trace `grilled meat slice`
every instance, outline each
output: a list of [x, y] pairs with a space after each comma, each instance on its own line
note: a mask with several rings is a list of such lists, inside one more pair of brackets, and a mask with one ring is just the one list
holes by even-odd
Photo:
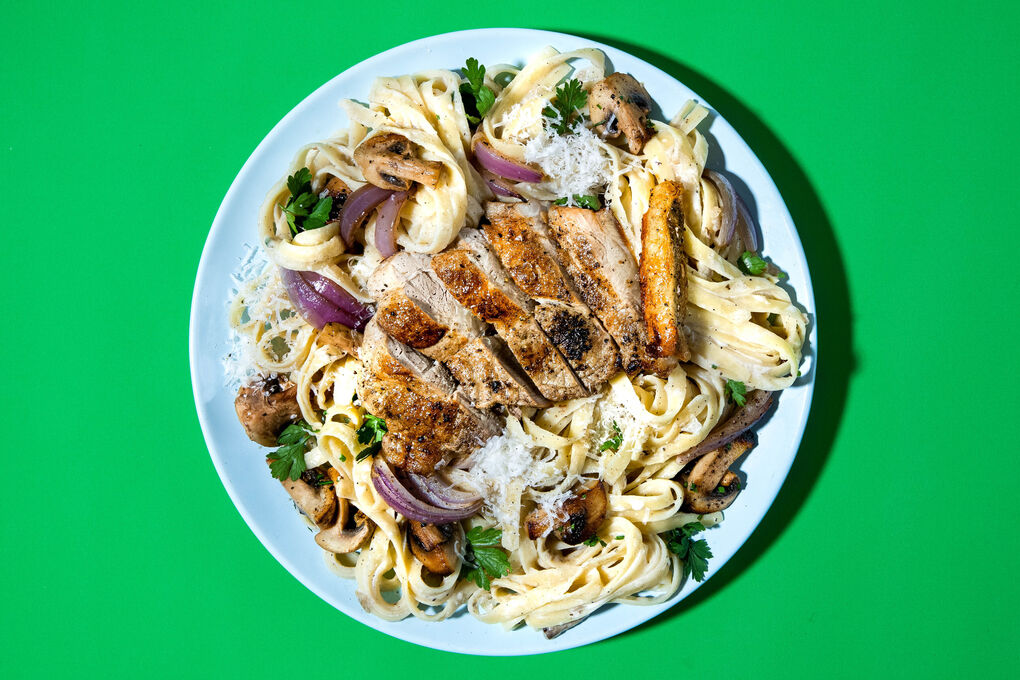
[[460, 388], [477, 408], [488, 408], [495, 405], [544, 407], [551, 405], [521, 368], [503, 340], [495, 336], [481, 336], [473, 339], [445, 362], [449, 370], [460, 384]]
[[[474, 327], [453, 321], [450, 326], [444, 324], [435, 308], [423, 301], [420, 286], [414, 291], [409, 284], [384, 295], [375, 314], [379, 324], [388, 335], [433, 359], [445, 363], [467, 398], [478, 408], [488, 408], [497, 404], [527, 406], [545, 406], [550, 403], [542, 396], [523, 372], [498, 338], [484, 336]], [[450, 296], [436, 281], [440, 294], [445, 297]], [[448, 301], [459, 306], [452, 298]]]
[[365, 369], [359, 377], [358, 393], [368, 411], [386, 420], [388, 432], [383, 442], [383, 451], [390, 463], [413, 472], [428, 474], [446, 457], [471, 451], [500, 430], [493, 417], [472, 407], [457, 392], [453, 379], [443, 367], [396, 340], [387, 337], [374, 318], [367, 326], [360, 354]]
[[471, 338], [462, 331], [470, 329], [452, 327], [435, 318], [426, 305], [420, 304], [409, 295], [407, 289], [403, 286], [385, 294], [379, 301], [375, 317], [381, 327], [389, 336], [410, 347], [434, 359], [441, 361], [456, 354]]
[[668, 373], [676, 363], [674, 359], [660, 359], [650, 356], [646, 350], [646, 337], [641, 308], [639, 276], [638, 267], [615, 218], [609, 210], [594, 211], [575, 207], [552, 206], [548, 214], [549, 230], [563, 264], [573, 280], [579, 296], [592, 310], [615, 340], [619, 348], [622, 369], [632, 376], [642, 370], [663, 374]]
[[484, 233], [507, 272], [520, 289], [535, 301], [534, 315], [539, 324], [570, 364], [587, 389], [595, 392], [615, 372], [619, 359], [615, 344], [588, 307], [580, 300], [555, 256], [555, 249], [549, 238], [547, 227], [538, 206], [492, 202], [485, 207], [489, 223], [484, 225]]
[[684, 249], [684, 217], [682, 205], [683, 187], [679, 182], [665, 181], [655, 186], [651, 193], [649, 207], [642, 220], [642, 246], [640, 262], [640, 286], [646, 332], [648, 337], [647, 350], [652, 356], [661, 357], [677, 356], [681, 361], [689, 361], [690, 353], [683, 327], [687, 301], [686, 256]]
[[486, 325], [452, 297], [429, 266], [431, 257], [403, 252], [388, 259], [369, 279], [369, 290], [380, 302], [376, 317], [389, 335], [437, 361], [444, 362], [461, 385], [461, 390], [480, 409], [496, 404], [540, 407], [550, 404], [535, 387], [498, 338], [484, 336]]
[[479, 318], [491, 324], [505, 341], [524, 370], [545, 397], [553, 401], [560, 401], [586, 395], [587, 391], [560, 353], [539, 327], [533, 316], [534, 304], [511, 283], [479, 230], [466, 229], [461, 232], [457, 247], [438, 254], [432, 260], [433, 269], [448, 291]]

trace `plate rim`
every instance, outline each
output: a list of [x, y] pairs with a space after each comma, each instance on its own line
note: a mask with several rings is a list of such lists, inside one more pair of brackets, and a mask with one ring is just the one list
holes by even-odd
[[[204, 440], [215, 469], [235, 509], [262, 545], [296, 580], [337, 611], [385, 635], [428, 648], [446, 652], [480, 656], [522, 656], [567, 650], [611, 638], [645, 623], [679, 604], [723, 569], [730, 559], [739, 552], [772, 508], [799, 453], [810, 415], [818, 367], [818, 330], [814, 291], [809, 262], [804, 251], [798, 228], [776, 183], [751, 146], [707, 100], [695, 91], [698, 101], [714, 114], [713, 124], [725, 124], [749, 151], [750, 158], [779, 199], [775, 208], [790, 226], [797, 257], [803, 265], [806, 297], [795, 300], [810, 315], [804, 346], [811, 340], [810, 351], [811, 362], [806, 382], [795, 386], [805, 394], [792, 456], [782, 470], [776, 470], [779, 481], [776, 492], [756, 519], [745, 526], [732, 553], [716, 565], [703, 581], [694, 583], [688, 591], [682, 587], [664, 603], [648, 609], [649, 614], [618, 626], [591, 627], [589, 634], [549, 640], [547, 649], [507, 649], [479, 651], [448, 645], [449, 641], [438, 636], [424, 637], [407, 630], [397, 633], [383, 627], [397, 622], [385, 621], [364, 611], [349, 611], [336, 602], [326, 593], [299, 575], [301, 568], [274, 544], [267, 533], [244, 508], [239, 491], [226, 473], [222, 457], [214, 443], [209, 420], [199, 393], [197, 316], [201, 303], [201, 283], [212, 264], [211, 247], [214, 233], [222, 220], [225, 208], [253, 170], [255, 161], [289, 123], [302, 112], [319, 93], [354, 69], [366, 69], [397, 51], [425, 47], [432, 42], [453, 38], [494, 34], [502, 40], [511, 39], [514, 34], [547, 40], [547, 44], [556, 45], [556, 40], [580, 41], [608, 55], [618, 52], [638, 61], [646, 68], [694, 93], [694, 90], [675, 77], [649, 62], [626, 51], [586, 36], [548, 30], [513, 27], [489, 27], [446, 32], [423, 37], [379, 52], [341, 71], [308, 94], [275, 124], [250, 154], [228, 187], [212, 221], [201, 252], [189, 314], [189, 360], [193, 397]], [[493, 626], [479, 621], [478, 626]], [[438, 632], [442, 623], [436, 622]]]

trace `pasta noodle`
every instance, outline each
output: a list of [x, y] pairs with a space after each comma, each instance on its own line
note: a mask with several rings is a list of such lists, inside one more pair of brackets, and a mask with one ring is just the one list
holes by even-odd
[[[729, 414], [726, 380], [741, 380], [749, 389], [781, 390], [796, 381], [806, 329], [806, 317], [772, 275], [749, 275], [734, 264], [736, 245], [714, 249], [717, 190], [703, 179], [708, 142], [696, 128], [708, 111], [691, 101], [669, 122], [654, 122], [654, 133], [637, 156], [594, 135], [588, 144], [604, 177], [604, 196], [637, 258], [641, 255], [641, 221], [656, 183], [673, 179], [684, 186], [691, 361], [677, 366], [666, 376], [618, 374], [596, 395], [506, 416], [505, 438], [525, 454], [527, 477], [487, 492], [493, 499], [470, 524], [499, 527], [512, 569], [484, 591], [455, 572], [442, 578], [428, 572], [412, 553], [405, 537], [404, 521], [378, 494], [371, 480], [372, 459], [356, 460], [363, 447], [356, 434], [368, 415], [355, 396], [361, 361], [330, 346], [292, 307], [275, 266], [241, 279], [229, 316], [250, 375], [287, 375], [296, 386], [302, 418], [320, 425], [304, 461], [309, 468], [327, 464], [336, 471], [335, 492], [365, 514], [375, 528], [369, 543], [353, 554], [323, 556], [337, 576], [354, 580], [361, 606], [381, 618], [442, 620], [462, 607], [482, 621], [512, 627], [522, 624], [539, 628], [577, 621], [606, 603], [653, 604], [669, 598], [682, 584], [682, 565], [660, 534], [697, 520], [710, 527], [722, 518], [717, 514], [698, 516], [684, 512], [678, 455], [702, 441]], [[297, 153], [289, 171], [308, 167], [316, 191], [337, 176], [353, 190], [366, 184], [353, 151], [366, 138], [395, 131], [418, 145], [424, 160], [437, 161], [444, 167], [438, 187], [422, 187], [402, 206], [397, 227], [397, 244], [407, 251], [436, 254], [450, 244], [463, 226], [477, 226], [492, 192], [470, 161], [471, 131], [460, 91], [461, 77], [451, 71], [437, 70], [375, 80], [366, 104], [343, 102], [351, 126], [327, 140], [307, 145]], [[560, 81], [573, 74], [587, 84], [604, 78], [604, 56], [594, 49], [562, 53], [547, 47], [519, 70], [508, 65], [490, 69], [485, 82], [497, 93], [492, 109], [482, 120], [478, 132], [501, 154], [522, 162], [546, 134], [542, 113]], [[259, 215], [258, 234], [271, 265], [321, 274], [367, 303], [366, 280], [383, 259], [373, 245], [374, 216], [356, 234], [357, 248], [346, 247], [335, 224], [292, 235], [281, 207], [289, 195], [285, 180], [271, 189]], [[598, 544], [567, 545], [550, 533], [533, 541], [521, 525], [529, 507], [554, 508], [579, 480], [596, 476], [607, 486], [609, 514]], [[485, 486], [469, 470], [453, 467], [441, 471], [451, 483], [470, 490]], [[515, 187], [527, 199], [549, 200], [558, 196], [549, 180]], [[616, 427], [623, 437], [617, 450], [599, 448]], [[463, 554], [467, 522], [454, 537]]]

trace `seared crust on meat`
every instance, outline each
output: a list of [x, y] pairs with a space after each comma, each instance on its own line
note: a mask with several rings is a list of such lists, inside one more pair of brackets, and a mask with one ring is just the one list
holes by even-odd
[[470, 251], [459, 248], [438, 253], [432, 260], [432, 267], [449, 292], [463, 305], [481, 319], [498, 327], [503, 326], [508, 327], [528, 320], [528, 314], [503, 293], [490, 283], [484, 273], [473, 259]]
[[607, 332], [572, 288], [565, 272], [554, 256], [555, 250], [548, 236], [548, 230], [537, 206], [491, 202], [486, 207], [486, 214], [490, 222], [483, 226], [486, 237], [509, 275], [521, 290], [536, 302], [534, 316], [544, 332], [565, 357], [587, 389], [594, 392], [615, 372], [619, 359], [615, 345]]
[[595, 314], [616, 342], [619, 349], [622, 370], [632, 376], [642, 370], [665, 374], [675, 365], [675, 360], [652, 357], [647, 354], [645, 330], [640, 306], [640, 284], [638, 267], [615, 218], [609, 210], [594, 211], [576, 207], [551, 206], [548, 213], [550, 233], [563, 263], [580, 297]]
[[383, 453], [393, 465], [422, 474], [430, 474], [438, 463], [449, 454], [468, 453], [498, 431], [493, 418], [474, 409], [455, 393], [456, 387], [446, 370], [395, 340], [387, 338], [374, 318], [366, 328], [364, 342], [360, 353], [364, 368], [358, 379], [358, 393], [367, 410], [387, 421], [388, 432], [383, 441]]
[[534, 216], [524, 215], [518, 204], [513, 205], [491, 202], [486, 205], [486, 216], [490, 222], [483, 225], [484, 232], [507, 272], [521, 290], [534, 299], [550, 299], [565, 302], [574, 302], [577, 298], [568, 287], [558, 264], [543, 247], [535, 230], [537, 226], [532, 220], [537, 218], [537, 208]]
[[439, 343], [449, 331], [448, 327], [434, 320], [406, 295], [402, 287], [385, 295], [379, 302], [375, 317], [384, 331], [390, 336], [414, 349], [423, 350]]
[[382, 329], [392, 337], [433, 359], [444, 363], [459, 383], [461, 391], [477, 408], [488, 408], [496, 404], [539, 407], [550, 404], [535, 387], [499, 339], [483, 335], [485, 325], [452, 297], [429, 266], [429, 258], [400, 252], [388, 260], [369, 281], [369, 286], [380, 301], [376, 316]]
[[587, 392], [566, 361], [543, 332], [531, 313], [533, 304], [518, 291], [508, 279], [477, 230], [463, 230], [458, 248], [440, 253], [433, 257], [432, 268], [451, 295], [483, 321], [491, 323], [505, 341], [524, 371], [532, 380], [543, 396], [552, 401], [560, 401], [585, 396]]
[[689, 361], [690, 354], [683, 328], [687, 302], [686, 257], [684, 250], [684, 217], [682, 208], [683, 186], [678, 182], [666, 180], [656, 185], [651, 193], [649, 207], [642, 220], [642, 246], [640, 264], [640, 277], [641, 295], [649, 354], [656, 357], [676, 356], [682, 361]]
[[538, 407], [548, 407], [551, 402], [542, 396], [526, 374], [522, 373], [502, 340], [493, 336], [482, 336], [471, 340], [453, 356], [448, 358], [445, 363], [460, 385], [460, 388], [477, 408], [488, 408], [497, 404]]

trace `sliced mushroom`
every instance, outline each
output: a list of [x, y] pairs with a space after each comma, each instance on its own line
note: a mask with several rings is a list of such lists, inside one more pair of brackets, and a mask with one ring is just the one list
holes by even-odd
[[746, 395], [745, 404], [734, 412], [732, 416], [713, 430], [701, 443], [682, 453], [678, 457], [678, 464], [684, 465], [707, 452], [721, 447], [731, 442], [744, 433], [760, 420], [768, 410], [772, 402], [772, 393], [764, 390], [755, 390]]
[[629, 151], [635, 154], [640, 153], [644, 145], [654, 135], [654, 129], [647, 116], [651, 108], [651, 98], [643, 86], [629, 74], [615, 73], [594, 85], [588, 98], [591, 121], [595, 129], [601, 128], [601, 134], [605, 137], [614, 138], [619, 137], [621, 133], [626, 137]]
[[[599, 480], [589, 480], [573, 491], [573, 495], [562, 504], [560, 516], [566, 515], [566, 519], [553, 528], [553, 533], [562, 541], [571, 545], [577, 545], [595, 536], [605, 519], [608, 506], [608, 501], [604, 484]], [[541, 508], [537, 508], [527, 515], [526, 521], [529, 538], [536, 540], [548, 532], [553, 522], [558, 522], [559, 518], [553, 518]]]
[[429, 571], [436, 575], [443, 576], [453, 573], [459, 563], [459, 556], [457, 551], [456, 528], [454, 524], [433, 525], [411, 520], [408, 524], [408, 540], [413, 554]]
[[362, 334], [338, 323], [326, 323], [318, 335], [318, 340], [320, 344], [328, 345], [338, 350], [342, 353], [352, 356], [357, 357], [357, 353], [362, 341]]
[[319, 198], [324, 198], [328, 196], [333, 199], [330, 210], [329, 221], [335, 221], [339, 219], [344, 205], [352, 192], [349, 186], [341, 179], [332, 175], [319, 195]]
[[270, 378], [262, 377], [246, 386], [241, 387], [235, 400], [235, 409], [239, 420], [250, 439], [264, 446], [271, 447], [278, 445], [277, 438], [286, 426], [298, 419], [301, 414], [296, 395], [298, 387], [284, 378], [276, 377]]
[[350, 511], [353, 506], [347, 499], [339, 499], [337, 521], [330, 528], [321, 530], [315, 537], [316, 543], [323, 549], [337, 554], [348, 553], [359, 549], [367, 542], [373, 532], [373, 526], [370, 520], [360, 510], [355, 513], [351, 523]]
[[364, 141], [354, 152], [354, 159], [362, 171], [367, 181], [381, 188], [397, 191], [408, 191], [414, 181], [435, 188], [438, 184], [443, 164], [436, 161], [426, 161], [415, 157], [415, 145], [403, 136], [391, 133], [374, 136]]
[[553, 626], [543, 628], [543, 633], [546, 639], [550, 640], [555, 638], [572, 628], [583, 622], [587, 617], [585, 616], [573, 621]]
[[307, 471], [297, 480], [286, 479], [281, 480], [281, 484], [295, 502], [301, 512], [307, 516], [321, 529], [331, 526], [336, 522], [337, 510], [337, 498], [332, 485], [318, 485], [318, 478], [322, 478], [322, 473], [317, 471], [326, 466], [321, 466], [314, 471]]
[[684, 511], [703, 514], [721, 511], [730, 506], [740, 491], [739, 477], [728, 469], [734, 462], [754, 446], [755, 440], [751, 434], [746, 432], [735, 440], [707, 453], [688, 469], [681, 472], [680, 480], [684, 489], [685, 500], [682, 507]]

